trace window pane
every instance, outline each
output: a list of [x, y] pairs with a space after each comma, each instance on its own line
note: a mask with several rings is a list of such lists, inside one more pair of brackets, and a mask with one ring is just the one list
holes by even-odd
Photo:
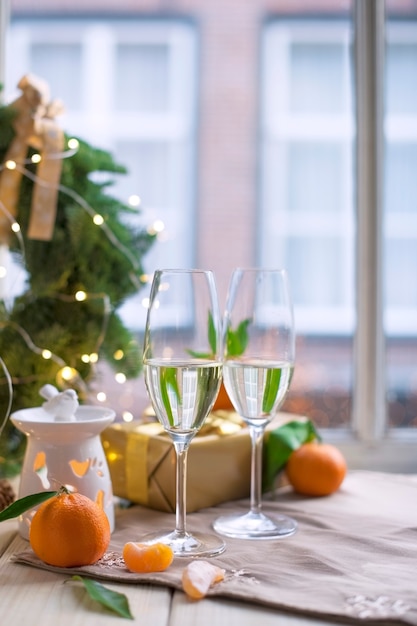
[[283, 266], [287, 268], [291, 283], [298, 340], [295, 372], [288, 400], [284, 408], [311, 416], [319, 426], [349, 426], [352, 394], [352, 334], [354, 330], [354, 280], [353, 139], [352, 96], [349, 87], [351, 80], [350, 22], [278, 20], [267, 25], [264, 32], [262, 102], [262, 171], [259, 264], [267, 266]]
[[291, 80], [290, 89], [291, 98], [290, 102], [291, 112], [296, 113], [308, 112], [325, 113], [339, 113], [347, 107], [342, 86], [344, 52], [342, 45], [328, 44], [306, 44], [299, 43], [291, 46], [290, 51]]
[[344, 187], [343, 154], [343, 146], [334, 143], [298, 142], [293, 142], [289, 145], [288, 186], [288, 211], [306, 211], [310, 213], [315, 213], [323, 211], [340, 213], [343, 207], [339, 191]]
[[118, 194], [122, 197], [128, 197], [134, 190], [140, 192], [141, 200], [145, 206], [158, 207], [163, 207], [169, 204], [169, 199], [172, 195], [169, 183], [170, 177], [169, 147], [166, 142], [146, 141], [142, 142], [118, 142], [116, 146], [116, 153], [120, 161], [129, 164], [129, 176], [126, 180], [122, 177], [118, 185]]
[[287, 247], [287, 267], [290, 275], [296, 279], [292, 281], [292, 292], [294, 300], [299, 307], [307, 307], [311, 309], [318, 307], [323, 308], [343, 305], [346, 301], [343, 281], [341, 281], [343, 258], [340, 252], [342, 248], [340, 241], [335, 238], [326, 238], [318, 236], [313, 238], [301, 237], [288, 238]]
[[[406, 239], [402, 238], [387, 238], [386, 243], [386, 276], [387, 280], [386, 297], [386, 303], [392, 308], [417, 309], [417, 252], [416, 237]], [[401, 322], [398, 320], [395, 325], [397, 328], [397, 334], [401, 334]]]
[[412, 142], [389, 142], [386, 148], [386, 210], [391, 213], [397, 214], [398, 218], [400, 213], [412, 213], [417, 214], [417, 141]]
[[385, 271], [385, 323], [387, 358], [387, 395], [389, 426], [399, 428], [417, 426], [417, 377], [416, 373], [417, 351], [417, 147], [417, 28], [417, 21], [393, 21], [387, 24], [388, 45], [386, 51], [387, 68], [386, 75], [386, 104], [385, 213], [384, 265]]
[[408, 44], [404, 42], [403, 44], [390, 44], [387, 56], [387, 108], [390, 113], [395, 114], [417, 114], [417, 91], [415, 87], [415, 83], [417, 72], [417, 46], [414, 44]]
[[41, 44], [37, 43], [31, 46], [31, 71], [48, 82], [51, 90], [51, 96], [61, 99], [69, 109], [80, 109], [82, 105], [82, 94], [81, 89], [74, 87], [74, 83], [67, 77], [74, 76], [81, 76], [81, 49], [80, 45], [62, 44], [56, 43], [52, 44], [44, 43]]
[[118, 110], [163, 111], [168, 110], [169, 62], [169, 51], [166, 45], [126, 45], [118, 45], [116, 60], [115, 101], [115, 105]]

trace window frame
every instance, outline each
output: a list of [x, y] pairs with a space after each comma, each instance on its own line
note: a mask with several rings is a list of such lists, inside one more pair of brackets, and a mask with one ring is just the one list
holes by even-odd
[[[356, 197], [354, 201], [357, 235], [355, 254], [356, 282], [355, 288], [356, 324], [353, 349], [353, 370], [355, 379], [352, 384], [353, 404], [351, 427], [320, 429], [324, 439], [337, 445], [345, 454], [350, 467], [385, 471], [406, 472], [417, 471], [415, 448], [417, 441], [417, 429], [407, 428], [387, 429], [386, 342], [384, 325], [385, 313], [383, 307], [383, 274], [384, 216], [383, 203], [384, 161], [384, 103], [386, 17], [384, 4], [378, 0], [370, 0], [366, 3], [356, 0], [353, 4], [355, 112], [357, 127], [354, 146], [356, 161]], [[387, 127], [392, 127], [392, 121], [388, 120]], [[288, 21], [288, 16], [284, 16], [282, 21]], [[297, 20], [304, 19], [298, 15]]]
[[353, 412], [353, 430], [349, 432], [326, 431], [324, 436], [338, 445], [347, 456], [350, 467], [397, 472], [415, 472], [417, 466], [415, 448], [417, 441], [416, 428], [387, 429], [386, 386], [385, 382], [386, 348], [383, 318], [383, 265], [382, 261], [383, 231], [384, 117], [384, 86], [386, 21], [384, 3], [374, 0], [363, 2], [356, 0], [354, 9], [357, 134], [356, 146], [358, 239], [357, 244], [357, 272], [357, 329], [355, 337], [355, 372]]

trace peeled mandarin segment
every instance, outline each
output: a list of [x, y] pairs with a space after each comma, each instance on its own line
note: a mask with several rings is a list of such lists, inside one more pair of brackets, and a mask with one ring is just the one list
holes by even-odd
[[182, 584], [184, 592], [190, 597], [195, 599], [199, 599], [205, 596], [212, 585], [224, 579], [225, 571], [209, 562], [200, 560], [196, 561], [193, 561], [187, 565], [182, 574]]
[[158, 572], [166, 570], [172, 563], [174, 556], [173, 551], [171, 547], [163, 543], [147, 544], [128, 542], [123, 549], [123, 557], [126, 567], [131, 571], [137, 573], [141, 573]]

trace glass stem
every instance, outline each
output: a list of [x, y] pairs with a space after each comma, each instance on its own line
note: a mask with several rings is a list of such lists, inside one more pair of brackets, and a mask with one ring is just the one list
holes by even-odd
[[174, 442], [174, 445], [176, 453], [176, 534], [182, 537], [186, 536], [186, 486], [187, 464], [187, 459], [189, 446], [189, 442]]
[[251, 440], [251, 475], [250, 508], [251, 512], [258, 515], [261, 511], [262, 505], [262, 455], [264, 431], [264, 427], [249, 425], [249, 428]]

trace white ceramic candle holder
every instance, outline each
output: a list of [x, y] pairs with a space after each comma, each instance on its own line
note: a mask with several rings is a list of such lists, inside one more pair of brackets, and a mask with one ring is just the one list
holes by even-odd
[[[112, 532], [115, 524], [112, 487], [110, 475], [100, 436], [101, 431], [114, 420], [115, 414], [113, 410], [96, 406], [83, 405], [77, 408], [70, 421], [58, 420], [48, 411], [41, 407], [20, 410], [11, 415], [11, 421], [18, 429], [27, 435], [27, 446], [23, 465], [18, 497], [23, 497], [40, 491], [57, 490], [63, 485], [72, 491], [80, 492], [102, 506], [108, 517]], [[19, 521], [19, 534], [28, 540], [30, 523], [36, 509], [32, 509], [22, 515]]]

